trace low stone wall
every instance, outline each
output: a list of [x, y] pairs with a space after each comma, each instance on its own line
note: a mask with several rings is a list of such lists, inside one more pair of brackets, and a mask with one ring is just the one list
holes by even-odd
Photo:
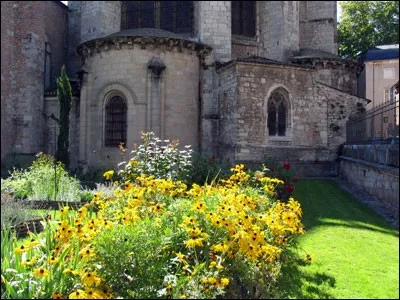
[[392, 210], [397, 219], [399, 216], [399, 168], [384, 165], [344, 156], [340, 156], [339, 176], [347, 182], [363, 190], [379, 199], [388, 209]]
[[389, 166], [395, 167], [399, 168], [399, 144], [393, 144], [375, 145], [370, 144], [366, 145], [343, 145], [343, 156], [357, 159]]

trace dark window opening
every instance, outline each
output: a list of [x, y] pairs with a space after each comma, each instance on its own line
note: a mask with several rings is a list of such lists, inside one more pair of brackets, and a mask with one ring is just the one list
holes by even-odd
[[119, 96], [113, 96], [108, 102], [105, 109], [105, 146], [118, 146], [121, 142], [126, 146], [127, 124], [127, 107], [125, 102], [123, 98]]
[[269, 102], [268, 107], [268, 123], [269, 135], [273, 135], [272, 136], [276, 135], [276, 110], [275, 103], [271, 102]]
[[285, 135], [286, 127], [286, 107], [284, 103], [282, 101], [279, 105], [278, 114], [278, 134], [279, 136], [283, 136]]
[[231, 10], [232, 34], [238, 35], [242, 35], [250, 37], [254, 37], [256, 32], [256, 1], [231, 1]]
[[277, 91], [273, 93], [268, 102], [268, 116], [267, 123], [269, 134], [269, 136], [286, 136], [287, 123], [288, 109], [286, 98], [281, 91]]
[[193, 26], [193, 1], [123, 1], [121, 9], [121, 30], [140, 28], [158, 28], [178, 33], [191, 33]]

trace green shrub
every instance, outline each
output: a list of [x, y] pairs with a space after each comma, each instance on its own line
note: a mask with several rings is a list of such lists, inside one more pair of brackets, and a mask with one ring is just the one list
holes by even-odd
[[225, 178], [229, 176], [229, 166], [227, 162], [223, 160], [210, 155], [203, 154], [195, 152], [192, 156], [192, 165], [190, 171], [190, 176], [187, 183], [205, 184], [210, 184], [213, 180], [217, 181], [222, 178]]
[[78, 180], [68, 174], [61, 162], [54, 163], [54, 159], [52, 156], [41, 153], [29, 168], [22, 170], [13, 170], [8, 178], [2, 181], [1, 192], [9, 193], [13, 195], [14, 198], [26, 198], [29, 200], [46, 200], [69, 201], [79, 201], [81, 188]]

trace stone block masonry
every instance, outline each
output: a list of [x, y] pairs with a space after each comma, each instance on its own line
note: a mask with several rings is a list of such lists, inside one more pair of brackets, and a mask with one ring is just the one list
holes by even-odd
[[340, 159], [340, 177], [348, 183], [357, 187], [378, 198], [384, 206], [392, 211], [397, 220], [399, 217], [399, 168], [390, 167], [381, 164], [373, 163], [362, 160], [341, 156]]

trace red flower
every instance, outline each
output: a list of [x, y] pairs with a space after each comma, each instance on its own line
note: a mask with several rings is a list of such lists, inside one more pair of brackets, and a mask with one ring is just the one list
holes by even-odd
[[291, 193], [293, 193], [294, 189], [294, 186], [289, 184], [286, 184], [285, 187], [286, 192]]
[[297, 183], [298, 182], [298, 178], [292, 178], [292, 183]]
[[290, 163], [288, 161], [284, 161], [283, 166], [284, 169], [289, 170], [291, 167]]
[[211, 162], [214, 162], [215, 161], [215, 157], [213, 156], [211, 156], [210, 159]]

